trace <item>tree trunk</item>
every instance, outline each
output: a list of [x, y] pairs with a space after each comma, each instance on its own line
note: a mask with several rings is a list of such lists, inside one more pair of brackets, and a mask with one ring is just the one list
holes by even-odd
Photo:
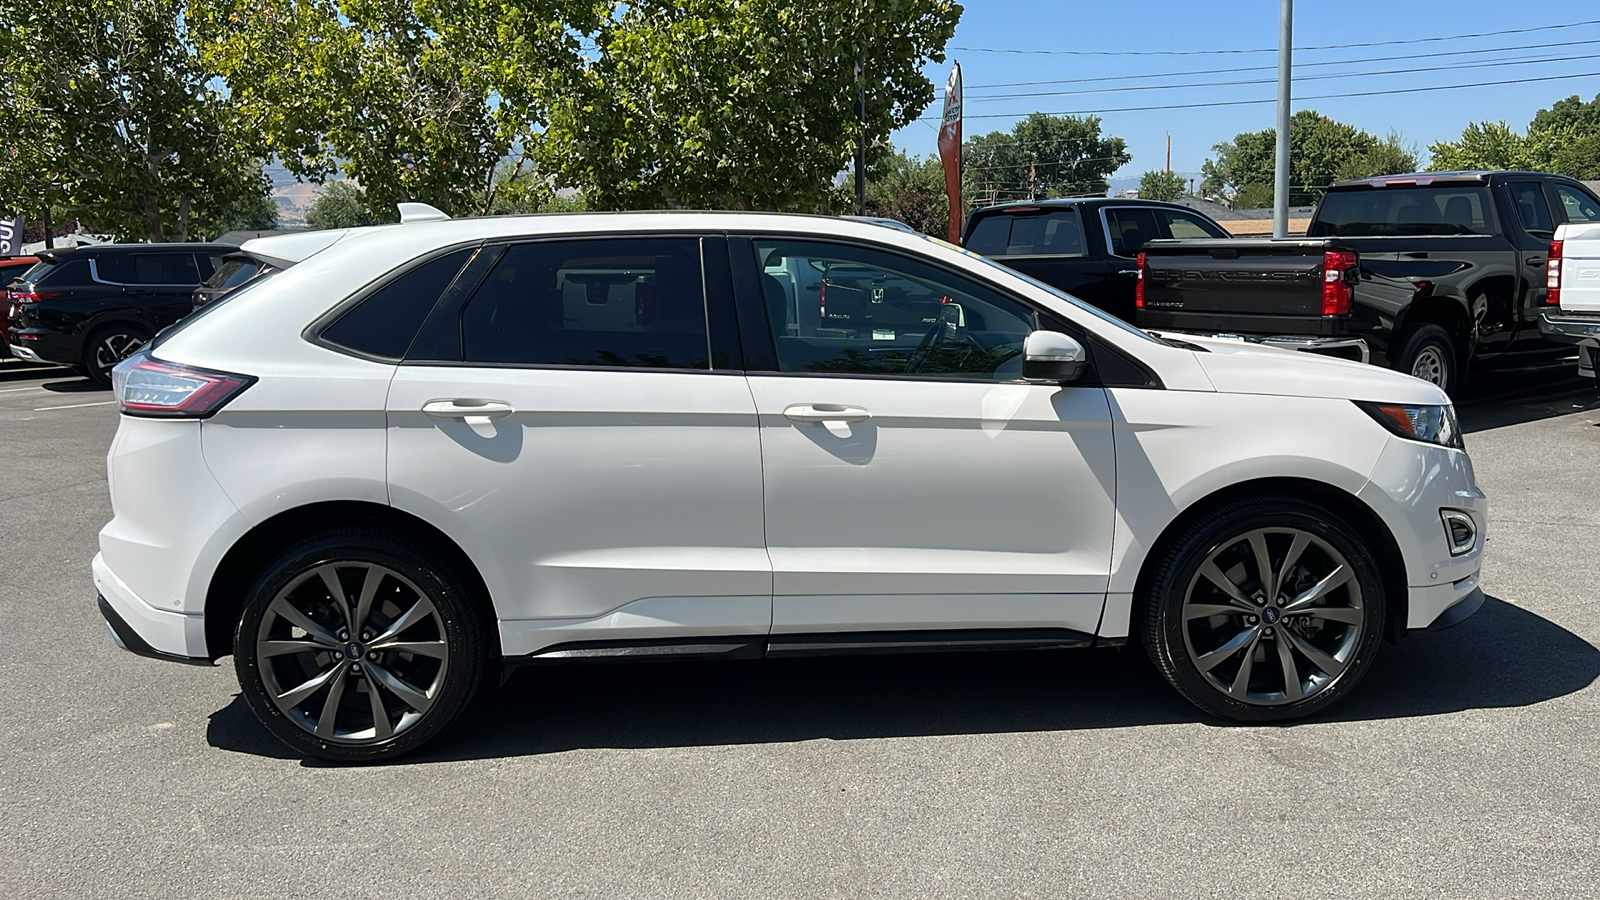
[[147, 240], [153, 243], [163, 242], [165, 238], [164, 227], [160, 213], [158, 197], [151, 195], [146, 197], [145, 204], [147, 235]]
[[48, 201], [44, 205], [42, 216], [42, 220], [44, 231], [44, 243], [46, 249], [54, 249], [53, 230], [50, 205]]
[[190, 197], [186, 194], [181, 197], [176, 225], [175, 238], [178, 242], [186, 242], [188, 238], [188, 230], [190, 211]]

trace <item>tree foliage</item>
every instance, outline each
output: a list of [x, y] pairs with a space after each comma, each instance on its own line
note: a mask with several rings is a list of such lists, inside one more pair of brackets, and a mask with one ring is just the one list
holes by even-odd
[[1152, 170], [1144, 173], [1141, 177], [1138, 190], [1140, 199], [1167, 201], [1176, 200], [1183, 196], [1187, 183], [1184, 178], [1176, 174], [1162, 170]]
[[346, 180], [330, 182], [306, 212], [305, 219], [307, 227], [313, 229], [328, 229], [357, 227], [395, 221], [399, 218], [397, 210], [391, 208], [386, 217], [375, 217], [368, 208], [364, 192], [358, 185]]
[[923, 233], [942, 238], [947, 235], [949, 206], [942, 166], [936, 156], [914, 156], [901, 151], [881, 153], [876, 159], [869, 155], [866, 207], [867, 215], [896, 219]]
[[552, 81], [541, 162], [564, 183], [579, 188], [595, 208], [694, 207], [817, 211], [827, 205], [835, 175], [847, 166], [858, 138], [856, 61], [865, 57], [865, 133], [870, 143], [913, 121], [934, 100], [934, 85], [921, 73], [924, 64], [939, 62], [962, 8], [949, 0], [838, 0], [801, 4], [777, 0], [612, 0], [588, 38], [594, 48], [579, 68]]
[[[1404, 145], [1398, 132], [1381, 139], [1365, 131], [1309, 110], [1301, 110], [1293, 115], [1290, 126], [1290, 204], [1303, 205], [1314, 202], [1333, 180], [1415, 171], [1417, 167], [1416, 153]], [[1203, 163], [1201, 191], [1208, 195], [1246, 193], [1253, 201], [1263, 188], [1272, 191], [1276, 170], [1276, 129], [1271, 128], [1256, 132], [1242, 133], [1213, 147], [1215, 157]]]
[[122, 238], [179, 239], [214, 230], [268, 191], [258, 147], [232, 125], [225, 97], [196, 49], [182, 0], [100, 0], [90, 3], [41, 4], [27, 0], [0, 0], [0, 72], [10, 92], [0, 109], [0, 127], [15, 140], [0, 163], [0, 204], [31, 212], [58, 201], [94, 227], [113, 231]]
[[1132, 159], [1121, 137], [1101, 137], [1101, 120], [1095, 116], [1053, 116], [1036, 112], [1018, 122], [1009, 132], [995, 131], [966, 140], [963, 152], [965, 191], [978, 202], [992, 202], [1038, 196], [1054, 197], [1065, 196], [1104, 195], [1108, 189], [1107, 177]]
[[1438, 171], [1461, 169], [1510, 169], [1553, 172], [1581, 179], [1600, 179], [1600, 96], [1586, 103], [1576, 95], [1556, 102], [1550, 109], [1541, 109], [1532, 119], [1525, 134], [1520, 134], [1505, 122], [1477, 122], [1469, 124], [1457, 141], [1439, 141], [1429, 147], [1433, 158], [1429, 168]]
[[317, 182], [339, 171], [361, 183], [369, 214], [379, 215], [401, 201], [424, 201], [454, 215], [488, 212], [502, 183], [493, 177], [506, 156], [524, 157], [537, 140], [541, 113], [539, 97], [552, 69], [575, 65], [581, 48], [573, 30], [594, 22], [594, 3], [552, 0], [190, 0], [203, 58], [228, 80], [233, 105], [293, 174]]

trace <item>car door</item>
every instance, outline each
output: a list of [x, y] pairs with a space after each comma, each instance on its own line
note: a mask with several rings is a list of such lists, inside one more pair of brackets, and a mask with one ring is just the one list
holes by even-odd
[[1113, 520], [1114, 467], [1108, 402], [1103, 388], [1021, 382], [1020, 346], [1038, 320], [1035, 311], [1001, 291], [898, 251], [800, 238], [759, 237], [733, 243], [734, 260], [753, 274], [741, 283], [741, 326], [776, 308], [773, 270], [873, 269], [890, 279], [915, 283], [938, 298], [931, 326], [906, 329], [835, 327], [797, 334], [770, 327], [754, 338], [745, 330], [749, 383], [760, 415], [768, 550], [774, 567], [773, 646], [781, 635], [925, 630], [1058, 629], [1094, 634], [1107, 590]]
[[[395, 375], [388, 399], [388, 476], [392, 501], [455, 536], [482, 571], [499, 612], [504, 653], [512, 657], [570, 641], [669, 639], [685, 635], [766, 635], [770, 622], [771, 573], [764, 545], [760, 448], [755, 408], [734, 351], [708, 347], [708, 297], [698, 236], [537, 239], [488, 249], [467, 271], [483, 273], [475, 288], [452, 287]], [[711, 321], [732, 317], [726, 253], [719, 238], [713, 242]]]
[[193, 310], [192, 293], [202, 280], [194, 254], [187, 251], [139, 251], [126, 254], [117, 263], [118, 280], [122, 282], [124, 294], [133, 306], [142, 314], [153, 329], [159, 330], [176, 322]]
[[1503, 218], [1512, 252], [1521, 263], [1516, 268], [1515, 306], [1516, 334], [1510, 345], [1516, 350], [1537, 349], [1543, 342], [1538, 327], [1538, 315], [1546, 297], [1546, 267], [1550, 242], [1554, 236], [1555, 224], [1543, 185], [1536, 180], [1509, 182], [1498, 196], [1500, 204], [1515, 210], [1504, 213]]

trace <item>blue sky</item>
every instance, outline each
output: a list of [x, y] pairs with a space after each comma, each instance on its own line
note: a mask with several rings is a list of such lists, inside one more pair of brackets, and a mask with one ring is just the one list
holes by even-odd
[[[944, 64], [925, 69], [939, 93], [926, 115], [938, 116], [951, 60], [960, 60], [966, 85], [966, 136], [1007, 129], [1017, 118], [1035, 110], [1056, 113], [1131, 107], [1275, 98], [1275, 83], [1108, 92], [1104, 89], [1275, 79], [1276, 53], [1087, 56], [982, 52], [978, 49], [1102, 51], [1250, 50], [1277, 47], [1280, 0], [1150, 0], [1098, 2], [1067, 0], [969, 0]], [[1514, 34], [1343, 49], [1296, 50], [1295, 109], [1310, 108], [1381, 136], [1394, 129], [1421, 150], [1436, 140], [1457, 138], [1468, 121], [1503, 119], [1521, 131], [1537, 110], [1573, 93], [1592, 100], [1600, 90], [1600, 27], [1600, 23]], [[1402, 0], [1296, 0], [1294, 25], [1295, 47], [1413, 40], [1600, 20], [1600, 5], [1583, 0]], [[1274, 125], [1275, 105], [1267, 104], [1101, 113], [1104, 133], [1125, 137], [1135, 160], [1116, 174], [1125, 177], [1163, 166], [1167, 132], [1171, 132], [1173, 170], [1196, 173], [1216, 142]], [[893, 135], [895, 144], [914, 153], [936, 153], [936, 121], [914, 123]], [[1249, 71], [1119, 81], [987, 88], [1003, 83], [1134, 76], [1263, 66]], [[1560, 80], [1353, 98], [1349, 93], [1554, 77]], [[1067, 91], [1087, 93], [990, 100], [991, 95]], [[1352, 77], [1354, 72], [1385, 72], [1367, 77]]]

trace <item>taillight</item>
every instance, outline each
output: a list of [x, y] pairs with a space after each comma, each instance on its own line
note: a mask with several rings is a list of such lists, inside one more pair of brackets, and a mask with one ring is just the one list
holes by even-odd
[[9, 291], [8, 294], [10, 299], [22, 304], [28, 304], [41, 302], [46, 297], [37, 292]]
[[128, 416], [166, 418], [206, 418], [219, 410], [256, 380], [252, 377], [157, 361], [144, 352], [139, 352], [117, 365], [112, 372], [113, 389], [120, 411]]
[[1349, 251], [1327, 251], [1324, 255], [1322, 300], [1322, 315], [1348, 315], [1351, 310], [1352, 288], [1347, 274], [1357, 268], [1358, 262], [1357, 254]]
[[1144, 309], [1146, 302], [1146, 285], [1147, 257], [1145, 253], [1141, 252], [1136, 255], [1136, 265], [1137, 273], [1136, 278], [1135, 301], [1136, 309]]
[[1546, 280], [1547, 294], [1545, 300], [1546, 305], [1556, 306], [1560, 305], [1561, 277], [1561, 265], [1563, 249], [1563, 240], [1554, 240], [1550, 242], [1549, 253], [1546, 264]]

